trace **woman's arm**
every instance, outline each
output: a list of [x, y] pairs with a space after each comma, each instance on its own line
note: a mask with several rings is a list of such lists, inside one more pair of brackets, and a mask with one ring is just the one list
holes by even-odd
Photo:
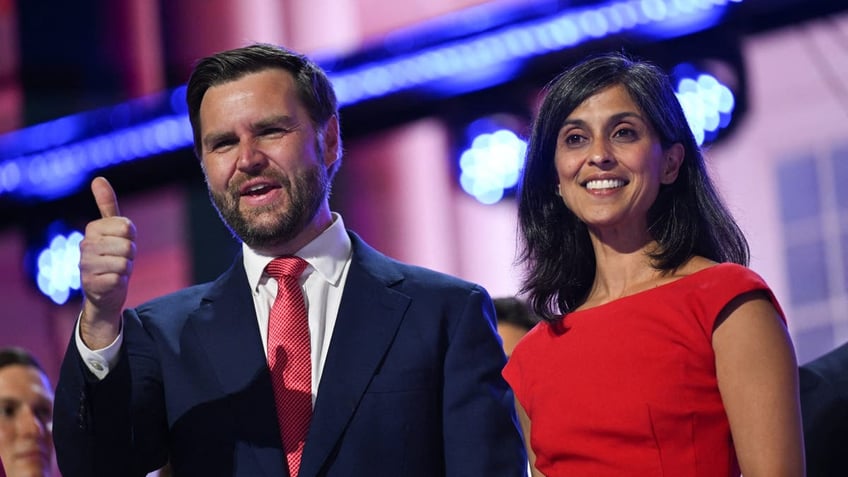
[[751, 292], [738, 296], [726, 306], [717, 322], [712, 344], [715, 351], [718, 385], [727, 414], [736, 451], [742, 472], [747, 477], [805, 476], [802, 428], [800, 413], [797, 364], [792, 344], [784, 322], [764, 292]]

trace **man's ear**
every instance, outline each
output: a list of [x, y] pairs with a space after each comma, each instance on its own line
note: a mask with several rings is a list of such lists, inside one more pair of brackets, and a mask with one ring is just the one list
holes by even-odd
[[670, 184], [674, 183], [678, 176], [685, 156], [685, 149], [681, 143], [675, 143], [664, 152], [665, 158], [662, 171], [661, 182], [663, 184]]
[[340, 157], [340, 150], [341, 146], [340, 142], [339, 123], [337, 115], [333, 115], [328, 120], [324, 128], [323, 141], [324, 139], [324, 159], [325, 167], [330, 168]]

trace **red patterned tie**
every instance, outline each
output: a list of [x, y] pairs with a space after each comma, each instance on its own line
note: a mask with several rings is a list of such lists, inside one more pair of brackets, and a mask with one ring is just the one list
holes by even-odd
[[311, 396], [312, 386], [310, 341], [307, 310], [298, 278], [309, 264], [299, 257], [287, 256], [274, 259], [266, 268], [268, 274], [278, 281], [278, 291], [270, 313], [268, 329], [268, 364], [271, 372], [277, 409], [278, 421], [291, 477], [297, 476], [300, 466], [303, 449], [312, 414], [312, 403]]

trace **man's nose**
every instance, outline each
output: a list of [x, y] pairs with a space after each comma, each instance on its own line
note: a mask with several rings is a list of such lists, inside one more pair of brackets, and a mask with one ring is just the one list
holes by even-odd
[[237, 165], [238, 169], [247, 172], [260, 170], [267, 165], [268, 159], [264, 152], [249, 141], [243, 141], [239, 148], [238, 162]]

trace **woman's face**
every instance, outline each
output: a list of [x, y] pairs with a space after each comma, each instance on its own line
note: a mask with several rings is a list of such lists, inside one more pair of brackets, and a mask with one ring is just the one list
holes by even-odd
[[618, 236], [645, 241], [647, 237], [647, 214], [657, 196], [661, 184], [671, 184], [676, 178], [685, 153], [681, 144], [676, 144], [664, 151], [657, 134], [623, 85], [614, 85], [600, 91], [583, 102], [567, 117], [558, 134], [555, 155], [559, 192], [565, 204], [596, 236], [612, 238]]

